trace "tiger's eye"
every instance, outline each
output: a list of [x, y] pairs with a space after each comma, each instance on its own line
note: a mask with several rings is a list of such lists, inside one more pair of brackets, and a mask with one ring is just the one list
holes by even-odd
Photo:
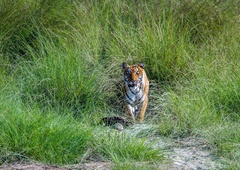
[[126, 73], [129, 75], [131, 72], [131, 70], [129, 68]]

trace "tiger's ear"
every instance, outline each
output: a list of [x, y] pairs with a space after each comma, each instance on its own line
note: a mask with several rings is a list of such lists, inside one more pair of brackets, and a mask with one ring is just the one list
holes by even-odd
[[122, 68], [124, 69], [129, 65], [127, 63], [123, 62], [122, 64]]
[[142, 68], [144, 68], [144, 64], [142, 63], [141, 63], [138, 65]]

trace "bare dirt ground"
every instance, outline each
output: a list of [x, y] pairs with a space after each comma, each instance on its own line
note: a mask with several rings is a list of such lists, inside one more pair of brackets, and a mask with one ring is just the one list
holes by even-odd
[[0, 166], [0, 169], [5, 170], [75, 170], [79, 169], [84, 170], [106, 170], [111, 169], [111, 164], [106, 162], [93, 162], [80, 164], [63, 166], [61, 167], [49, 165], [44, 164], [35, 162], [16, 162], [16, 163]]
[[[169, 159], [170, 162], [169, 165], [163, 166], [161, 166], [161, 164], [159, 169], [180, 170], [184, 169], [187, 170], [205, 170], [220, 169], [224, 169], [224, 164], [225, 160], [222, 158], [215, 157], [211, 152], [210, 150], [210, 146], [207, 142], [202, 139], [197, 138], [195, 137], [191, 137], [175, 139], [164, 138], [160, 136], [155, 136], [155, 135], [149, 138], [150, 141], [155, 143], [155, 147], [158, 147], [164, 149], [166, 153], [166, 159]], [[151, 125], [146, 124], [143, 124], [139, 125], [135, 125], [130, 129], [125, 131], [128, 131], [132, 136], [141, 134], [146, 135], [147, 132], [152, 133], [153, 133], [154, 129]]]
[[[210, 150], [210, 147], [206, 141], [194, 137], [190, 137], [181, 139], [177, 139], [173, 140], [174, 139], [163, 138], [160, 136], [153, 136], [149, 138], [149, 142], [154, 142], [154, 147], [159, 147], [164, 149], [166, 153], [166, 159], [169, 160], [168, 163], [159, 165], [159, 169], [180, 170], [184, 169], [189, 170], [203, 170], [220, 169], [224, 169], [224, 160], [220, 158], [213, 156]], [[94, 170], [104, 170], [113, 169], [110, 167], [114, 166], [109, 162], [91, 162], [73, 165], [68, 165], [60, 167], [49, 165], [44, 164], [36, 162], [18, 162], [14, 163], [0, 166], [0, 169], [7, 170], [66, 170], [71, 169]], [[142, 124], [140, 125], [135, 125], [128, 129], [124, 129], [121, 133], [125, 133], [131, 135], [133, 138], [137, 135], [145, 135], [149, 134], [153, 132], [152, 125]]]
[[180, 139], [172, 141], [166, 144], [165, 142], [165, 147], [167, 150], [167, 154], [168, 158], [172, 161], [172, 165], [173, 169], [182, 169], [199, 170], [222, 169], [223, 165], [221, 159], [214, 156], [212, 154], [209, 149], [209, 148], [208, 144], [204, 141], [200, 139], [194, 138], [189, 137], [189, 138]]

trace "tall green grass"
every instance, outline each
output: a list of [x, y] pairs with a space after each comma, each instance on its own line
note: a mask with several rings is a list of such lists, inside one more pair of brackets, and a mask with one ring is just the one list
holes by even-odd
[[23, 103], [21, 101], [18, 88], [11, 84], [7, 84], [7, 86], [2, 87], [1, 92], [0, 125], [1, 129], [0, 142], [1, 153], [0, 160], [0, 164], [16, 161], [33, 159], [48, 163], [62, 164], [78, 162], [83, 156], [86, 151], [90, 146], [91, 142], [92, 134], [91, 130], [85, 125], [80, 123], [73, 119], [73, 117], [69, 115], [59, 115], [55, 112], [44, 113], [35, 106], [28, 107]]
[[[95, 1], [65, 1], [25, 0], [15, 1], [1, 0], [0, 5], [0, 86], [2, 90], [0, 96], [2, 102], [1, 113], [1, 142], [2, 152], [1, 163], [12, 159], [5, 155], [23, 155], [38, 160], [53, 163], [70, 163], [75, 162], [82, 157], [89, 143], [94, 144], [94, 140], [103, 142], [95, 144], [100, 147], [102, 156], [118, 164], [120, 169], [125, 160], [132, 156], [137, 155], [133, 161], [151, 161], [145, 157], [141, 157], [141, 152], [146, 153], [150, 158], [157, 154], [151, 149], [148, 153], [145, 143], [139, 143], [132, 139], [106, 136], [102, 137], [97, 136], [91, 141], [91, 128], [98, 128], [97, 124], [104, 115], [121, 114], [121, 96], [118, 86], [121, 75], [121, 64], [124, 60], [130, 64], [144, 62], [146, 71], [151, 83], [146, 123], [154, 123], [159, 125], [158, 133], [171, 137], [184, 137], [190, 135], [197, 135], [207, 139], [212, 146], [214, 153], [232, 160], [234, 166], [239, 167], [239, 108], [240, 103], [239, 54], [239, 4], [237, 0], [217, 1], [205, 0], [200, 2], [196, 1], [168, 1], [164, 0], [114, 1], [107, 0]], [[118, 139], [129, 147], [121, 148], [123, 154], [118, 150]], [[138, 148], [136, 152], [130, 147], [133, 142], [134, 148]], [[113, 152], [119, 153], [114, 158]], [[109, 148], [112, 139], [113, 145]], [[48, 136], [44, 139], [39, 137]]]
[[78, 162], [83, 156], [89, 146], [89, 143], [91, 135], [90, 131], [85, 127], [80, 124], [76, 123], [70, 118], [66, 116], [57, 116], [53, 114], [48, 115], [34, 114], [32, 110], [31, 113], [17, 113], [12, 114], [9, 112], [4, 115], [5, 116], [1, 115], [1, 136], [0, 140], [2, 153], [0, 158], [1, 164], [13, 161], [26, 160], [32, 159], [41, 161], [46, 163], [65, 164], [74, 163]]
[[182, 77], [182, 80], [178, 82], [168, 97], [170, 112], [168, 109], [160, 118], [162, 123], [165, 122], [165, 125], [160, 125], [160, 130], [163, 134], [172, 135], [176, 137], [180, 135], [184, 136], [189, 135], [197, 135], [205, 138], [211, 143], [214, 149], [215, 153], [231, 160], [233, 165], [232, 168], [235, 168], [239, 166], [239, 153], [240, 149], [238, 144], [240, 139], [239, 126], [240, 91], [239, 80], [239, 51], [237, 47], [239, 44], [240, 36], [237, 30], [239, 23], [233, 24], [229, 23], [229, 26], [223, 26], [217, 36], [213, 37], [208, 37], [203, 45], [196, 52], [194, 61], [190, 63], [190, 73], [191, 77], [187, 76]]
[[94, 63], [89, 55], [76, 48], [66, 45], [61, 42], [56, 43], [50, 42], [40, 39], [42, 48], [38, 48], [44, 53], [35, 53], [31, 51], [32, 60], [28, 62], [21, 61], [19, 71], [18, 71], [21, 76], [19, 80], [23, 101], [33, 103], [37, 102], [42, 107], [58, 108], [61, 113], [61, 110], [67, 109], [83, 119], [87, 117], [86, 113], [96, 115], [99, 110], [99, 106], [104, 107], [104, 99], [105, 95], [101, 93], [106, 87], [100, 84], [105, 84], [107, 80], [102, 78], [105, 71], [99, 72], [103, 67]]
[[[218, 51], [216, 56], [211, 59], [200, 60], [194, 67], [197, 68], [195, 71], [196, 78], [192, 80], [190, 84], [185, 87], [181, 85], [181, 94], [174, 94], [173, 111], [178, 118], [179, 126], [175, 129], [182, 129], [179, 131], [189, 131], [193, 134], [206, 137], [216, 147], [217, 153], [225, 153], [224, 155], [230, 159], [236, 160], [240, 160], [239, 153], [240, 149], [238, 145], [240, 137], [239, 130], [239, 107], [240, 98], [239, 77], [239, 62], [236, 56], [231, 56], [237, 60], [227, 58], [227, 56], [224, 51], [221, 55]], [[238, 51], [235, 55], [239, 56]], [[230, 150], [231, 154], [227, 154]], [[233, 47], [230, 51], [234, 50]]]

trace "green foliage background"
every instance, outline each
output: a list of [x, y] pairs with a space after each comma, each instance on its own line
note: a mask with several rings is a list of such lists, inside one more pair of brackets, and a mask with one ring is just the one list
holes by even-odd
[[[240, 35], [239, 31], [240, 21], [240, 5], [237, 0], [217, 1], [211, 0], [197, 1], [191, 0], [179, 1], [155, 0], [117, 1], [103, 0], [98, 1], [60, 0], [1, 0], [0, 5], [0, 94], [1, 105], [0, 120], [0, 146], [1, 150], [0, 164], [26, 158], [57, 164], [76, 163], [89, 152], [89, 148], [98, 146], [103, 149], [92, 149], [90, 154], [100, 154], [105, 158], [116, 162], [124, 162], [124, 155], [127, 159], [134, 152], [137, 161], [149, 161], [149, 159], [140, 157], [130, 148], [124, 148], [125, 153], [112, 157], [110, 153], [116, 151], [118, 143], [109, 150], [103, 150], [112, 142], [104, 137], [94, 135], [95, 130], [100, 128], [98, 122], [103, 116], [121, 114], [121, 94], [118, 88], [118, 84], [121, 77], [121, 64], [124, 60], [130, 64], [145, 62], [145, 69], [151, 82], [150, 93], [150, 100], [145, 122], [157, 125], [157, 131], [162, 135], [173, 138], [195, 135], [207, 140], [212, 147], [212, 151], [217, 155], [225, 157], [231, 163], [230, 168], [236, 168], [240, 166], [240, 127], [239, 123], [240, 101]], [[159, 158], [154, 151], [150, 152], [152, 161]], [[149, 146], [143, 145], [143, 140], [137, 143], [146, 151]], [[97, 141], [104, 141], [100, 145]]]

